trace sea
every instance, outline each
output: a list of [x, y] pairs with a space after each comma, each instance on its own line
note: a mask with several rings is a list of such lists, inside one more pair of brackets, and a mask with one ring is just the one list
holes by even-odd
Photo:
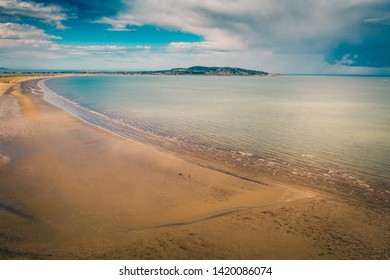
[[150, 144], [173, 153], [187, 155], [194, 161], [209, 162], [208, 166], [254, 178], [265, 174], [330, 189], [341, 189], [346, 193], [358, 193], [388, 205], [390, 190], [390, 77], [340, 76], [307, 76], [303, 75], [270, 77], [215, 76], [97, 75], [47, 79], [40, 83], [46, 100], [78, 117], [92, 124], [130, 139]]

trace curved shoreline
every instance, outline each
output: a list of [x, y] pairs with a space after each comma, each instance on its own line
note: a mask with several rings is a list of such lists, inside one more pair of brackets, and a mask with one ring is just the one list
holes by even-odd
[[[41, 95], [21, 94], [20, 84], [15, 84], [12, 92], [0, 97], [0, 103], [18, 101], [22, 112], [5, 116], [0, 111], [0, 152], [9, 158], [9, 162], [0, 166], [0, 203], [4, 206], [0, 210], [0, 258], [87, 259], [313, 259], [356, 258], [388, 258], [386, 218], [364, 209], [349, 206], [341, 200], [314, 192], [303, 191], [293, 183], [273, 183], [271, 187], [260, 187], [257, 183], [248, 181], [189, 163], [174, 156], [157, 151], [146, 145], [120, 137], [79, 120], [43, 100]], [[35, 218], [28, 221], [24, 216]]]
[[[27, 121], [27, 127], [30, 132], [27, 138], [22, 134], [15, 133], [12, 143], [6, 144], [10, 161], [3, 169], [16, 171], [26, 164], [37, 169], [37, 174], [25, 174], [22, 178], [8, 178], [2, 175], [2, 191], [13, 199], [2, 201], [3, 209], [10, 214], [16, 211], [7, 211], [7, 209], [22, 209], [19, 211], [43, 221], [48, 219], [47, 214], [37, 209], [43, 207], [33, 204], [27, 196], [23, 199], [12, 190], [3, 188], [11, 182], [16, 185], [29, 185], [30, 189], [48, 188], [52, 181], [62, 186], [59, 191], [68, 198], [61, 202], [75, 204], [74, 198], [68, 196], [67, 186], [77, 184], [81, 196], [89, 204], [89, 194], [82, 189], [91, 184], [99, 187], [102, 191], [95, 193], [96, 199], [113, 206], [118, 203], [115, 199], [107, 199], [108, 186], [90, 176], [98, 169], [108, 171], [99, 174], [101, 181], [112, 180], [110, 188], [119, 188], [120, 192], [138, 193], [138, 196], [124, 194], [121, 199], [126, 201], [125, 205], [116, 207], [126, 212], [126, 204], [135, 205], [137, 217], [124, 217], [128, 226], [143, 226], [152, 227], [164, 223], [174, 224], [204, 216], [212, 216], [216, 213], [239, 207], [245, 207], [249, 204], [267, 204], [288, 191], [278, 187], [264, 190], [255, 187], [257, 183], [248, 181], [192, 164], [172, 156], [156, 151], [145, 145], [125, 138], [120, 138], [114, 134], [80, 120], [46, 102], [40, 95], [22, 94], [19, 83], [9, 93], [17, 99], [23, 115], [19, 118]], [[96, 165], [96, 155], [92, 154], [94, 150], [100, 150], [98, 157], [101, 162]], [[28, 157], [15, 158], [15, 153], [28, 153]], [[73, 175], [68, 178], [61, 175], [62, 169]], [[84, 210], [102, 212], [91, 205]], [[138, 176], [126, 174], [130, 167]], [[45, 166], [58, 170], [54, 173], [45, 170]], [[142, 185], [144, 189], [134, 189], [133, 184]], [[41, 178], [39, 183], [34, 183], [37, 175]], [[85, 178], [79, 183], [72, 178]], [[63, 158], [58, 162], [53, 160], [58, 157]], [[39, 203], [47, 204], [37, 197]], [[203, 202], [210, 198], [212, 203]], [[140, 205], [138, 200], [143, 201], [144, 205]], [[117, 178], [112, 178], [112, 174], [116, 174]], [[20, 127], [22, 133], [26, 128]], [[114, 145], [119, 147], [112, 151]], [[81, 204], [76, 207], [85, 208]], [[183, 174], [191, 178], [184, 178]], [[16, 205], [13, 200], [19, 201]], [[159, 202], [162, 198], [164, 203]]]
[[[380, 210], [388, 204], [389, 195], [385, 191], [387, 187], [380, 187], [387, 182], [370, 175], [368, 179], [337, 165], [333, 166], [325, 163], [313, 164], [309, 161], [301, 161], [299, 155], [292, 158], [285, 154], [277, 155], [261, 156], [261, 152], [250, 155], [236, 151], [237, 147], [232, 150], [224, 146], [210, 145], [205, 142], [196, 143], [159, 134], [153, 130], [149, 131], [125, 121], [119, 121], [109, 116], [84, 107], [67, 99], [56, 93], [51, 93], [56, 99], [50, 101], [45, 97], [47, 101], [64, 110], [81, 120], [102, 129], [129, 140], [145, 144], [158, 151], [178, 157], [192, 163], [243, 179], [269, 186], [275, 180], [281, 183], [292, 182], [296, 185], [304, 186], [310, 192], [314, 185], [319, 191], [342, 197], [355, 203], [368, 204], [372, 207]], [[45, 87], [44, 91], [52, 92], [44, 84], [44, 80], [40, 83]], [[55, 102], [57, 98], [60, 103]]]
[[[54, 99], [55, 98], [64, 98], [54, 92], [45, 85], [44, 82], [51, 79], [56, 79], [62, 77], [52, 77], [48, 78], [41, 79], [37, 82], [37, 86], [41, 88], [43, 95], [44, 100], [49, 103], [61, 110], [65, 111], [74, 117], [88, 124], [113, 134], [124, 139], [137, 142], [148, 145], [153, 149], [160, 152], [163, 146], [152, 145], [143, 139], [145, 141], [137, 141], [137, 137], [125, 136], [121, 134], [97, 124], [91, 122], [86, 119], [81, 117], [67, 109], [62, 107], [54, 102], [49, 100], [47, 94], [49, 93], [54, 95]], [[253, 179], [242, 175], [244, 174], [236, 174], [230, 171], [224, 170], [221, 168], [214, 167], [210, 165], [206, 165], [195, 161], [194, 162], [190, 161], [190, 162], [205, 168], [219, 172], [250, 182], [265, 186], [273, 186], [269, 183], [263, 182], [259, 180]], [[165, 149], [161, 152], [172, 155], [178, 156], [178, 153]], [[88, 112], [98, 115], [103, 118], [110, 118], [97, 112], [88, 110]], [[67, 102], [72, 102], [67, 99], [63, 99]], [[184, 159], [186, 158], [180, 157], [178, 158], [186, 160]], [[87, 110], [86, 109], [80, 106], [83, 110]]]

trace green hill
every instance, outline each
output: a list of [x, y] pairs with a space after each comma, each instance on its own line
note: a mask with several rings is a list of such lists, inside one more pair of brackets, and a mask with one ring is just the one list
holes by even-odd
[[244, 69], [240, 68], [224, 67], [216, 67], [196, 66], [186, 68], [174, 68], [170, 70], [146, 71], [140, 72], [141, 74], [170, 75], [196, 75], [217, 76], [265, 76], [269, 73], [261, 71]]

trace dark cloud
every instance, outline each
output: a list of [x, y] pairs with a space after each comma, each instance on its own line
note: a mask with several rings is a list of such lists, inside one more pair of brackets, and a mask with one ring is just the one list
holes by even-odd
[[363, 36], [362, 40], [357, 43], [341, 42], [337, 44], [334, 48], [329, 49], [326, 55], [326, 61], [331, 64], [340, 64], [350, 66], [377, 67], [381, 68], [386, 67], [390, 67], [390, 25], [382, 26], [373, 32], [369, 32]]
[[325, 61], [333, 65], [338, 64], [349, 66], [356, 66], [378, 68], [383, 68], [390, 67], [390, 4], [386, 3], [374, 3], [376, 4], [360, 6], [359, 9], [364, 12], [356, 23], [350, 26], [346, 31], [348, 31], [345, 35], [334, 40], [327, 50], [325, 56]]
[[[274, 0], [208, 1], [199, 1], [183, 0], [179, 2], [172, 0], [124, 0], [127, 4], [125, 9], [119, 13], [117, 17], [105, 18], [104, 23], [114, 26], [139, 25], [146, 24], [160, 26], [197, 34], [203, 37], [208, 44], [195, 44], [193, 50], [207, 49], [236, 50], [250, 50], [261, 49], [275, 54], [292, 55], [321, 54], [330, 65], [339, 64], [353, 66], [378, 67], [389, 67], [388, 51], [389, 47], [390, 5], [389, 0], [347, 0], [339, 1], [319, 0], [315, 1], [305, 0]], [[188, 50], [191, 46], [187, 44], [184, 49]]]

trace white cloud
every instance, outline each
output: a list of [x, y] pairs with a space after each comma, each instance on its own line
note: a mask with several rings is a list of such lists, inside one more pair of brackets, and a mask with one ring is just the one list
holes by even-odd
[[59, 51], [63, 49], [62, 45], [54, 43], [52, 43], [48, 49], [50, 51]]
[[136, 29], [130, 29], [126, 27], [130, 24], [127, 21], [123, 20], [113, 19], [105, 17], [104, 17], [100, 19], [92, 22], [95, 23], [106, 24], [111, 26], [112, 27], [107, 30], [112, 31], [133, 31]]
[[[43, 30], [31, 25], [11, 23], [0, 23], [0, 45], [1, 47], [0, 58], [3, 64], [8, 62], [7, 66], [11, 68], [17, 63], [21, 66], [36, 59], [39, 68], [39, 62], [53, 63], [53, 61], [61, 59], [61, 65], [65, 61], [73, 61], [72, 68], [81, 65], [87, 61], [102, 61], [102, 59], [119, 58], [124, 60], [129, 57], [140, 56], [142, 53], [151, 51], [151, 46], [133, 46], [103, 45], [70, 45], [57, 43], [60, 37], [49, 35]], [[25, 68], [29, 68], [27, 64]], [[47, 67], [50, 69], [53, 67]]]
[[88, 45], [84, 46], [78, 46], [72, 47], [75, 49], [89, 51], [117, 51], [130, 50], [130, 48], [125, 46], [109, 45]]
[[[3, 63], [9, 62], [9, 68], [15, 67], [15, 65], [19, 65], [19, 62], [24, 63], [31, 61], [33, 59], [38, 59], [41, 61], [63, 58], [64, 57], [62, 53], [58, 51], [62, 46], [54, 42], [61, 38], [60, 37], [49, 35], [42, 30], [30, 25], [25, 24], [5, 23], [0, 23], [0, 47], [1, 45], [0, 59]], [[27, 64], [25, 68], [29, 68]]]
[[82, 51], [69, 51], [68, 54], [74, 56], [88, 56], [89, 54], [88, 52]]
[[194, 51], [198, 52], [207, 51], [216, 51], [220, 50], [219, 44], [214, 42], [197, 42], [193, 43], [185, 42], [173, 42], [168, 45], [168, 51]]
[[375, 24], [390, 25], [390, 13], [387, 13], [387, 14], [381, 17], [368, 18], [364, 19], [364, 22], [367, 23]]
[[346, 54], [344, 55], [343, 55], [341, 59], [338, 63], [341, 65], [347, 65], [345, 66], [353, 65], [355, 60], [357, 57], [356, 55]]
[[13, 17], [14, 20], [20, 17], [25, 18], [25, 17], [30, 18], [36, 19], [41, 21], [55, 26], [59, 29], [63, 29], [65, 28], [62, 22], [68, 19], [68, 17], [65, 12], [64, 9], [57, 5], [49, 4], [51, 5], [37, 3], [28, 1], [16, 0], [0, 0], [0, 15]]
[[143, 45], [145, 46], [138, 45], [137, 44], [136, 49], [143, 50], [151, 50], [152, 49], [151, 46]]
[[46, 34], [44, 31], [33, 26], [24, 24], [6, 23], [0, 23], [0, 41], [2, 49], [9, 48], [22, 48], [27, 47], [32, 48], [36, 48], [50, 45], [52, 42], [52, 40], [61, 39], [58, 37]]
[[152, 47], [148, 46], [129, 46], [107, 45], [78, 45], [74, 46], [66, 45], [62, 45], [62, 49], [71, 55], [77, 55], [94, 56], [99, 57], [103, 55], [107, 56], [116, 57], [132, 56], [135, 53], [139, 54], [141, 52], [150, 51]]

